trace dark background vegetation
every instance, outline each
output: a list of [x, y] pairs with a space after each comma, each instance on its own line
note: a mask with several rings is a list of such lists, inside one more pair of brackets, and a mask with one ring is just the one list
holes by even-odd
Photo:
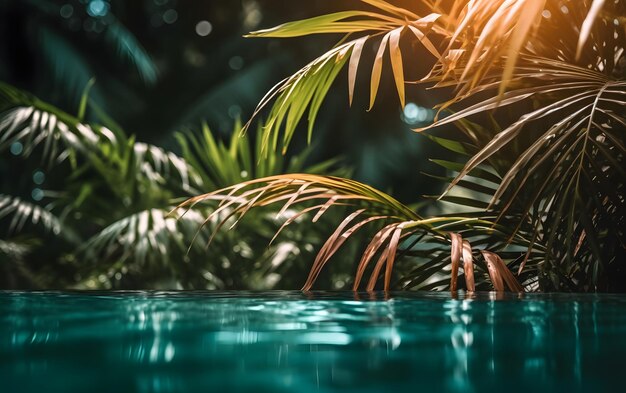
[[[81, 99], [91, 79], [95, 82], [89, 91], [91, 101], [84, 120], [96, 123], [116, 124], [138, 140], [180, 153], [173, 132], [199, 129], [202, 122], [206, 122], [217, 139], [230, 139], [236, 119], [248, 120], [257, 103], [274, 84], [296, 71], [318, 55], [321, 48], [330, 48], [338, 37], [307, 37], [287, 40], [242, 38], [246, 32], [349, 7], [359, 7], [357, 1], [223, 0], [201, 1], [151, 0], [126, 1], [104, 0], [1, 0], [0, 5], [0, 80], [29, 92], [72, 115], [77, 115]], [[422, 195], [438, 193], [441, 186], [420, 172], [437, 172], [425, 158], [437, 156], [436, 147], [424, 137], [416, 137], [409, 127], [417, 124], [415, 119], [406, 117], [399, 105], [391, 80], [383, 81], [374, 111], [366, 112], [368, 97], [367, 73], [362, 71], [353, 108], [348, 108], [347, 86], [345, 74], [332, 89], [317, 119], [315, 148], [308, 158], [310, 165], [340, 155], [343, 160], [341, 166], [352, 169], [353, 177], [383, 190], [392, 191], [402, 202], [413, 203]], [[244, 261], [225, 278], [216, 281], [192, 278], [201, 265], [222, 265], [219, 248], [208, 251], [199, 265], [190, 265], [183, 274], [170, 266], [150, 272], [138, 266], [133, 275], [111, 261], [103, 260], [88, 273], [77, 255], [51, 235], [23, 240], [9, 229], [5, 218], [1, 236], [29, 245], [29, 255], [17, 269], [8, 253], [2, 260], [6, 278], [0, 281], [3, 287], [86, 287], [147, 288], [191, 287], [250, 288], [258, 278], [242, 279], [239, 271], [256, 270]], [[28, 202], [48, 207], [56, 204], [55, 191], [66, 186], [67, 179], [73, 175], [70, 169], [51, 171], [34, 155], [26, 159], [4, 150], [0, 160], [0, 194], [17, 196]], [[314, 253], [308, 252], [297, 258], [299, 268], [284, 273], [276, 287], [297, 288], [303, 281]], [[90, 222], [91, 212], [76, 212], [73, 218], [83, 241], [114, 221], [98, 224]], [[136, 212], [140, 206], [122, 208], [114, 197], [106, 208], [112, 218]], [[408, 97], [417, 106], [430, 108], [436, 100], [423, 94]], [[98, 173], [86, 171], [79, 180], [84, 183], [98, 182]], [[303, 140], [296, 140], [288, 155], [299, 152], [306, 146]], [[419, 64], [419, 57], [415, 66], [416, 76], [431, 64]], [[258, 247], [267, 239], [260, 237]], [[174, 198], [185, 195], [166, 194]]]
[[[261, 97], [276, 83], [315, 58], [321, 47], [330, 48], [338, 38], [321, 36], [282, 40], [246, 39], [242, 36], [251, 30], [269, 27], [285, 22], [358, 5], [356, 1], [220, 0], [198, 2], [167, 0], [111, 1], [94, 2], [105, 4], [104, 16], [89, 16], [93, 1], [34, 1], [4, 0], [0, 9], [0, 78], [72, 113], [76, 112], [84, 86], [93, 76], [96, 82], [89, 95], [103, 110], [125, 129], [143, 141], [172, 148], [172, 132], [206, 121], [214, 132], [221, 136], [229, 135], [236, 118], [247, 120]], [[411, 202], [419, 195], [435, 193], [436, 189], [419, 173], [429, 166], [422, 151], [435, 147], [424, 138], [416, 138], [404, 122], [394, 90], [389, 88], [382, 91], [374, 111], [367, 113], [368, 83], [360, 83], [352, 109], [347, 106], [347, 84], [344, 76], [324, 104], [318, 122], [318, 148], [313, 156], [316, 160], [342, 155], [355, 170], [354, 177], [384, 190], [393, 190], [402, 201]], [[136, 38], [156, 67], [154, 80], [144, 77], [135, 64], [106, 42], [107, 17], [110, 13]], [[63, 15], [50, 14], [45, 11], [48, 2], [67, 6]], [[211, 23], [211, 32], [206, 36], [197, 35], [196, 26], [201, 20]], [[431, 107], [435, 101], [422, 94], [411, 98], [420, 106]], [[416, 75], [429, 64], [416, 64]], [[362, 82], [370, 75], [359, 75]], [[391, 83], [380, 83], [387, 88]]]

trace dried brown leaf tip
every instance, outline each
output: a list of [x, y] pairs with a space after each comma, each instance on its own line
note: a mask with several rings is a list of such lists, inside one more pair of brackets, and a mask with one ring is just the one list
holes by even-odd
[[458, 272], [459, 272], [460, 261], [463, 250], [463, 240], [461, 235], [456, 233], [450, 233], [451, 241], [451, 275], [450, 290], [453, 292], [457, 291]]
[[465, 279], [466, 291], [474, 293], [475, 289], [474, 266], [471, 246], [469, 242], [463, 239], [461, 235], [457, 233], [450, 233], [451, 243], [451, 275], [450, 290], [453, 292], [457, 291], [458, 285], [458, 276], [461, 259], [463, 260], [463, 271]]
[[395, 222], [384, 227], [378, 231], [368, 245], [363, 253], [357, 269], [353, 286], [353, 290], [358, 290], [361, 282], [371, 260], [375, 257], [379, 250], [381, 250], [379, 257], [373, 269], [366, 287], [367, 291], [372, 291], [375, 287], [383, 267], [385, 267], [384, 284], [384, 291], [390, 290], [391, 284], [391, 276], [396, 258], [396, 254], [402, 237], [412, 233], [413, 232], [409, 231], [403, 235], [403, 231], [406, 225], [412, 222]]
[[357, 231], [367, 224], [374, 221], [389, 218], [386, 216], [375, 216], [366, 218], [359, 221], [351, 226], [349, 226], [358, 216], [365, 212], [365, 209], [360, 209], [350, 215], [345, 219], [341, 223], [319, 251], [311, 269], [306, 282], [302, 289], [305, 290], [310, 290], [320, 273], [322, 269], [330, 259], [349, 238]]
[[523, 287], [519, 283], [503, 261], [497, 254], [485, 250], [481, 251], [487, 265], [489, 275], [495, 290], [500, 292], [505, 290], [505, 284], [511, 292], [524, 292]]
[[473, 263], [472, 251], [470, 243], [466, 240], [463, 240], [462, 250], [464, 265], [464, 273], [466, 284], [466, 290], [474, 293], [475, 289], [474, 268]]

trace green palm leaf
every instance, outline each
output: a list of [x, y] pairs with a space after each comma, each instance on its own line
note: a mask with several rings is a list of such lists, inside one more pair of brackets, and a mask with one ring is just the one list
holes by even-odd
[[[370, 109], [373, 105], [377, 94], [383, 62], [383, 56], [389, 47], [392, 68], [400, 101], [403, 106], [405, 98], [404, 87], [405, 82], [402, 58], [399, 42], [402, 34], [406, 32], [414, 34], [424, 47], [436, 56], [440, 55], [427, 35], [434, 27], [439, 15], [434, 13], [422, 18], [410, 12], [391, 5], [383, 1], [378, 0], [365, 2], [384, 12], [347, 11], [284, 24], [273, 28], [250, 33], [250, 37], [277, 37], [281, 38], [320, 33], [342, 33], [347, 34], [342, 41], [333, 48], [311, 62], [296, 73], [280, 82], [270, 90], [258, 105], [250, 122], [246, 123], [247, 128], [264, 107], [274, 100], [265, 129], [263, 144], [273, 150], [280, 148], [284, 153], [292, 138], [298, 124], [308, 109], [308, 139], [310, 143], [315, 119], [325, 97], [341, 69], [349, 61], [349, 99], [351, 104], [354, 92], [356, 75], [364, 45], [369, 40], [382, 35], [372, 71], [371, 84]], [[283, 139], [279, 140], [279, 134], [284, 124]], [[351, 35], [359, 35], [361, 37], [347, 41]]]
[[72, 242], [77, 242], [78, 237], [71, 229], [64, 225], [62, 221], [49, 210], [38, 205], [25, 201], [18, 197], [0, 194], [0, 219], [9, 225], [6, 226], [8, 232], [7, 235], [20, 233], [26, 225], [31, 225], [42, 230], [46, 233], [63, 238]]

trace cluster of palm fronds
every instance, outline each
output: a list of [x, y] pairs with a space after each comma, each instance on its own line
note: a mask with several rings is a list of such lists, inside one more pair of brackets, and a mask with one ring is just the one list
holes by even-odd
[[[274, 175], [286, 171], [347, 174], [345, 170], [336, 171], [336, 161], [328, 161], [312, 166], [306, 164], [310, 148], [290, 158], [273, 153], [259, 166], [256, 162], [262, 154], [261, 134], [242, 137], [235, 131], [228, 143], [216, 139], [206, 125], [199, 133], [190, 132], [176, 134], [180, 155], [156, 146], [135, 141], [114, 124], [109, 127], [80, 120], [89, 106], [87, 96], [76, 117], [7, 84], [0, 84], [0, 151], [9, 164], [19, 166], [37, 161], [48, 178], [40, 201], [33, 202], [23, 195], [31, 190], [16, 180], [0, 197], [0, 264], [3, 272], [2, 287], [45, 287], [112, 288], [269, 288], [275, 285], [294, 286], [291, 281], [306, 274], [305, 258], [320, 241], [328, 225], [290, 232], [289, 237], [268, 248], [267, 244], [284, 219], [275, 219], [275, 212], [258, 212], [236, 233], [221, 232], [214, 238], [213, 247], [208, 252], [205, 246], [224, 214], [223, 209], [218, 212], [219, 219], [204, 219], [215, 207], [204, 206], [179, 216], [170, 213], [182, 197], [189, 197], [207, 189], [215, 189], [256, 177]], [[9, 153], [14, 146], [20, 146], [20, 150]]]
[[[373, 45], [375, 54], [371, 71], [370, 108], [374, 105], [387, 52], [401, 105], [405, 105], [406, 83], [449, 91], [451, 97], [439, 106], [439, 118], [427, 129], [454, 124], [461, 132], [455, 140], [431, 137], [465, 159], [461, 162], [438, 162], [455, 173], [440, 199], [457, 204], [459, 211], [452, 215], [424, 219], [385, 194], [349, 180], [297, 174], [249, 181], [195, 198], [185, 204], [221, 199], [221, 208], [241, 217], [254, 207], [282, 203], [284, 209], [303, 204], [302, 213], [315, 213], [314, 221], [332, 206], [349, 206], [352, 211], [320, 250], [304, 288], [308, 288], [337, 249], [362, 226], [378, 227], [355, 270], [354, 288], [358, 288], [365, 271], [372, 271], [367, 289], [374, 289], [384, 269], [384, 289], [389, 289], [395, 271], [398, 287], [456, 288], [462, 257], [467, 290], [491, 284], [497, 289], [520, 290], [519, 281], [529, 289], [560, 290], [623, 290], [626, 277], [624, 231], [624, 159], [626, 140], [626, 3], [622, 0], [470, 0], [449, 2], [430, 0], [419, 1], [414, 11], [398, 7], [382, 0], [361, 0], [370, 9], [345, 11], [289, 23], [250, 34], [262, 37], [292, 37], [322, 33], [344, 34], [336, 46], [275, 86], [260, 103], [255, 115], [271, 104], [262, 139], [267, 152], [286, 149], [306, 112], [310, 140], [316, 115], [339, 72], [348, 63], [349, 99], [352, 103], [359, 66], [367, 47]], [[405, 70], [426, 54], [432, 57], [433, 68], [418, 81], [405, 81]], [[451, 189], [466, 188], [471, 198], [450, 194]], [[404, 42], [418, 42], [417, 51], [406, 52]], [[482, 276], [473, 272], [474, 263], [484, 271]], [[400, 256], [408, 262], [401, 265], [394, 263]], [[515, 268], [517, 278], [508, 271]], [[378, 255], [377, 263], [368, 263]]]

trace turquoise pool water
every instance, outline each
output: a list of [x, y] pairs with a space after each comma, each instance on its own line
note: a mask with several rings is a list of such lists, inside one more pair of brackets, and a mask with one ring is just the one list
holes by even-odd
[[274, 292], [265, 293], [165, 292], [100, 292], [96, 293], [26, 292], [0, 292], [0, 392], [25, 392], [380, 392], [425, 391], [479, 392], [490, 391], [621, 391], [626, 349], [626, 296], [596, 295], [509, 295], [497, 299], [495, 294], [483, 293], [471, 298], [452, 298], [449, 293], [381, 294]]

